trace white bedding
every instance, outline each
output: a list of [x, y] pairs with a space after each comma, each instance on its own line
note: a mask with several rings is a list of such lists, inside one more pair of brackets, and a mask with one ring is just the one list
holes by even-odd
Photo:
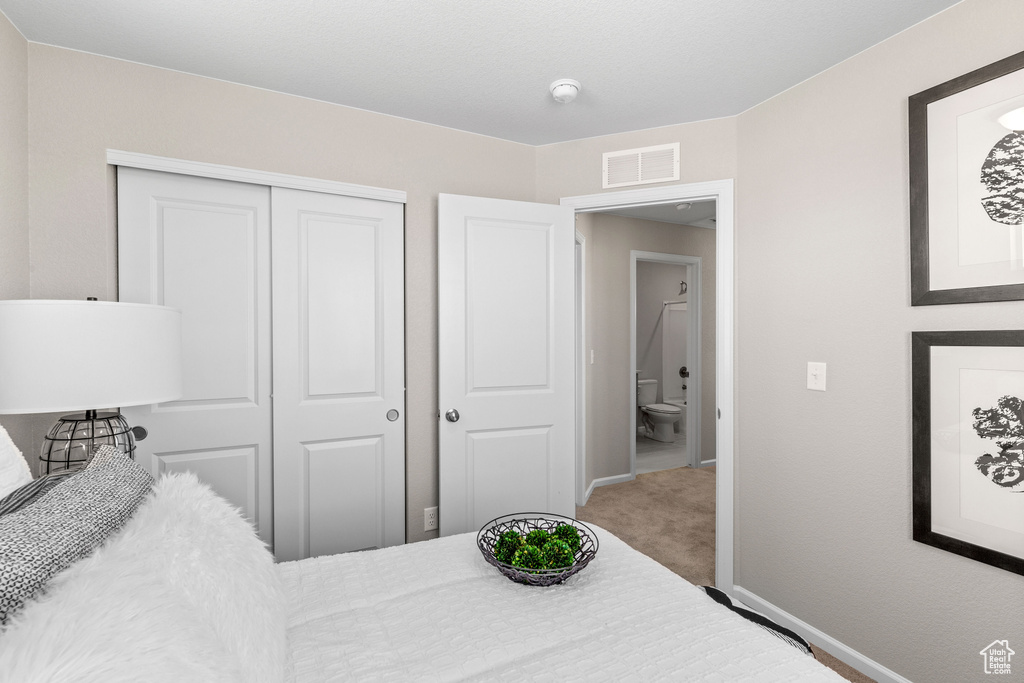
[[297, 682], [390, 680], [395, 681], [595, 681], [660, 680], [683, 681], [843, 681], [836, 673], [715, 603], [694, 586], [598, 527], [599, 555], [586, 569], [560, 586], [545, 588], [522, 586], [509, 581], [481, 558], [472, 533], [376, 551], [324, 557], [278, 564], [288, 599], [289, 679]]
[[[238, 511], [188, 474], [163, 476], [130, 520], [97, 550], [60, 573], [10, 618], [0, 633], [0, 680], [22, 683], [238, 682], [315, 681], [763, 681], [771, 683], [843, 680], [801, 652], [717, 604], [698, 589], [601, 529], [597, 559], [561, 586], [529, 587], [510, 582], [482, 559], [473, 533], [375, 551], [276, 564]], [[10, 549], [28, 541], [7, 538]]]

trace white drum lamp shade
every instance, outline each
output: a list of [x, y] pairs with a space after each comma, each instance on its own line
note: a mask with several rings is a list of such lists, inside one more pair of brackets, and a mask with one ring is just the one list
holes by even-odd
[[47, 472], [86, 465], [99, 445], [111, 445], [131, 455], [134, 451], [134, 435], [119, 412], [98, 413], [96, 409], [160, 403], [182, 396], [181, 312], [177, 309], [153, 305], [113, 302], [50, 300], [0, 300], [0, 414], [13, 414], [84, 411], [62, 417], [46, 436], [40, 457]]
[[157, 403], [180, 397], [182, 392], [181, 354], [181, 312], [177, 309], [155, 305], [114, 302], [51, 300], [0, 300], [0, 414], [17, 414], [83, 410]]

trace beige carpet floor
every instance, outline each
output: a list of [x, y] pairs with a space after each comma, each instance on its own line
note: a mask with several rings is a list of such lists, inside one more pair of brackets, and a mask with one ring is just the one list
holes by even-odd
[[[635, 549], [649, 556], [695, 585], [714, 585], [715, 545], [715, 468], [694, 469], [685, 467], [638, 475], [634, 481], [596, 488], [584, 507], [577, 507], [577, 518], [585, 522], [591, 522], [610, 531]], [[854, 683], [875, 683], [871, 679], [813, 645], [816, 659]]]
[[695, 585], [714, 585], [715, 549], [715, 468], [692, 469], [685, 467], [638, 475], [634, 481], [596, 488], [584, 507], [577, 507], [577, 518], [585, 522], [592, 522], [610, 531], [635, 549], [649, 556]]

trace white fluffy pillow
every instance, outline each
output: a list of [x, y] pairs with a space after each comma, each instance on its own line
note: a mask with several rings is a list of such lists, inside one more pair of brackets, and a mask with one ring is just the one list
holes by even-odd
[[41, 596], [14, 615], [0, 641], [0, 679], [22, 681], [242, 681], [246, 683], [282, 680], [286, 653], [286, 608], [284, 594], [272, 558], [241, 514], [190, 474], [170, 474], [158, 480], [151, 495], [122, 530], [98, 550], [54, 578]]
[[30, 482], [33, 478], [28, 464], [20, 451], [13, 442], [5, 429], [0, 425], [0, 498], [4, 497], [16, 489]]

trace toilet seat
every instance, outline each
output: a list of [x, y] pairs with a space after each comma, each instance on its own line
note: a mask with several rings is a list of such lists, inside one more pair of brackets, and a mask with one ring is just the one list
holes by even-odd
[[681, 410], [679, 407], [666, 404], [650, 404], [642, 407], [650, 412], [671, 415], [681, 415]]

